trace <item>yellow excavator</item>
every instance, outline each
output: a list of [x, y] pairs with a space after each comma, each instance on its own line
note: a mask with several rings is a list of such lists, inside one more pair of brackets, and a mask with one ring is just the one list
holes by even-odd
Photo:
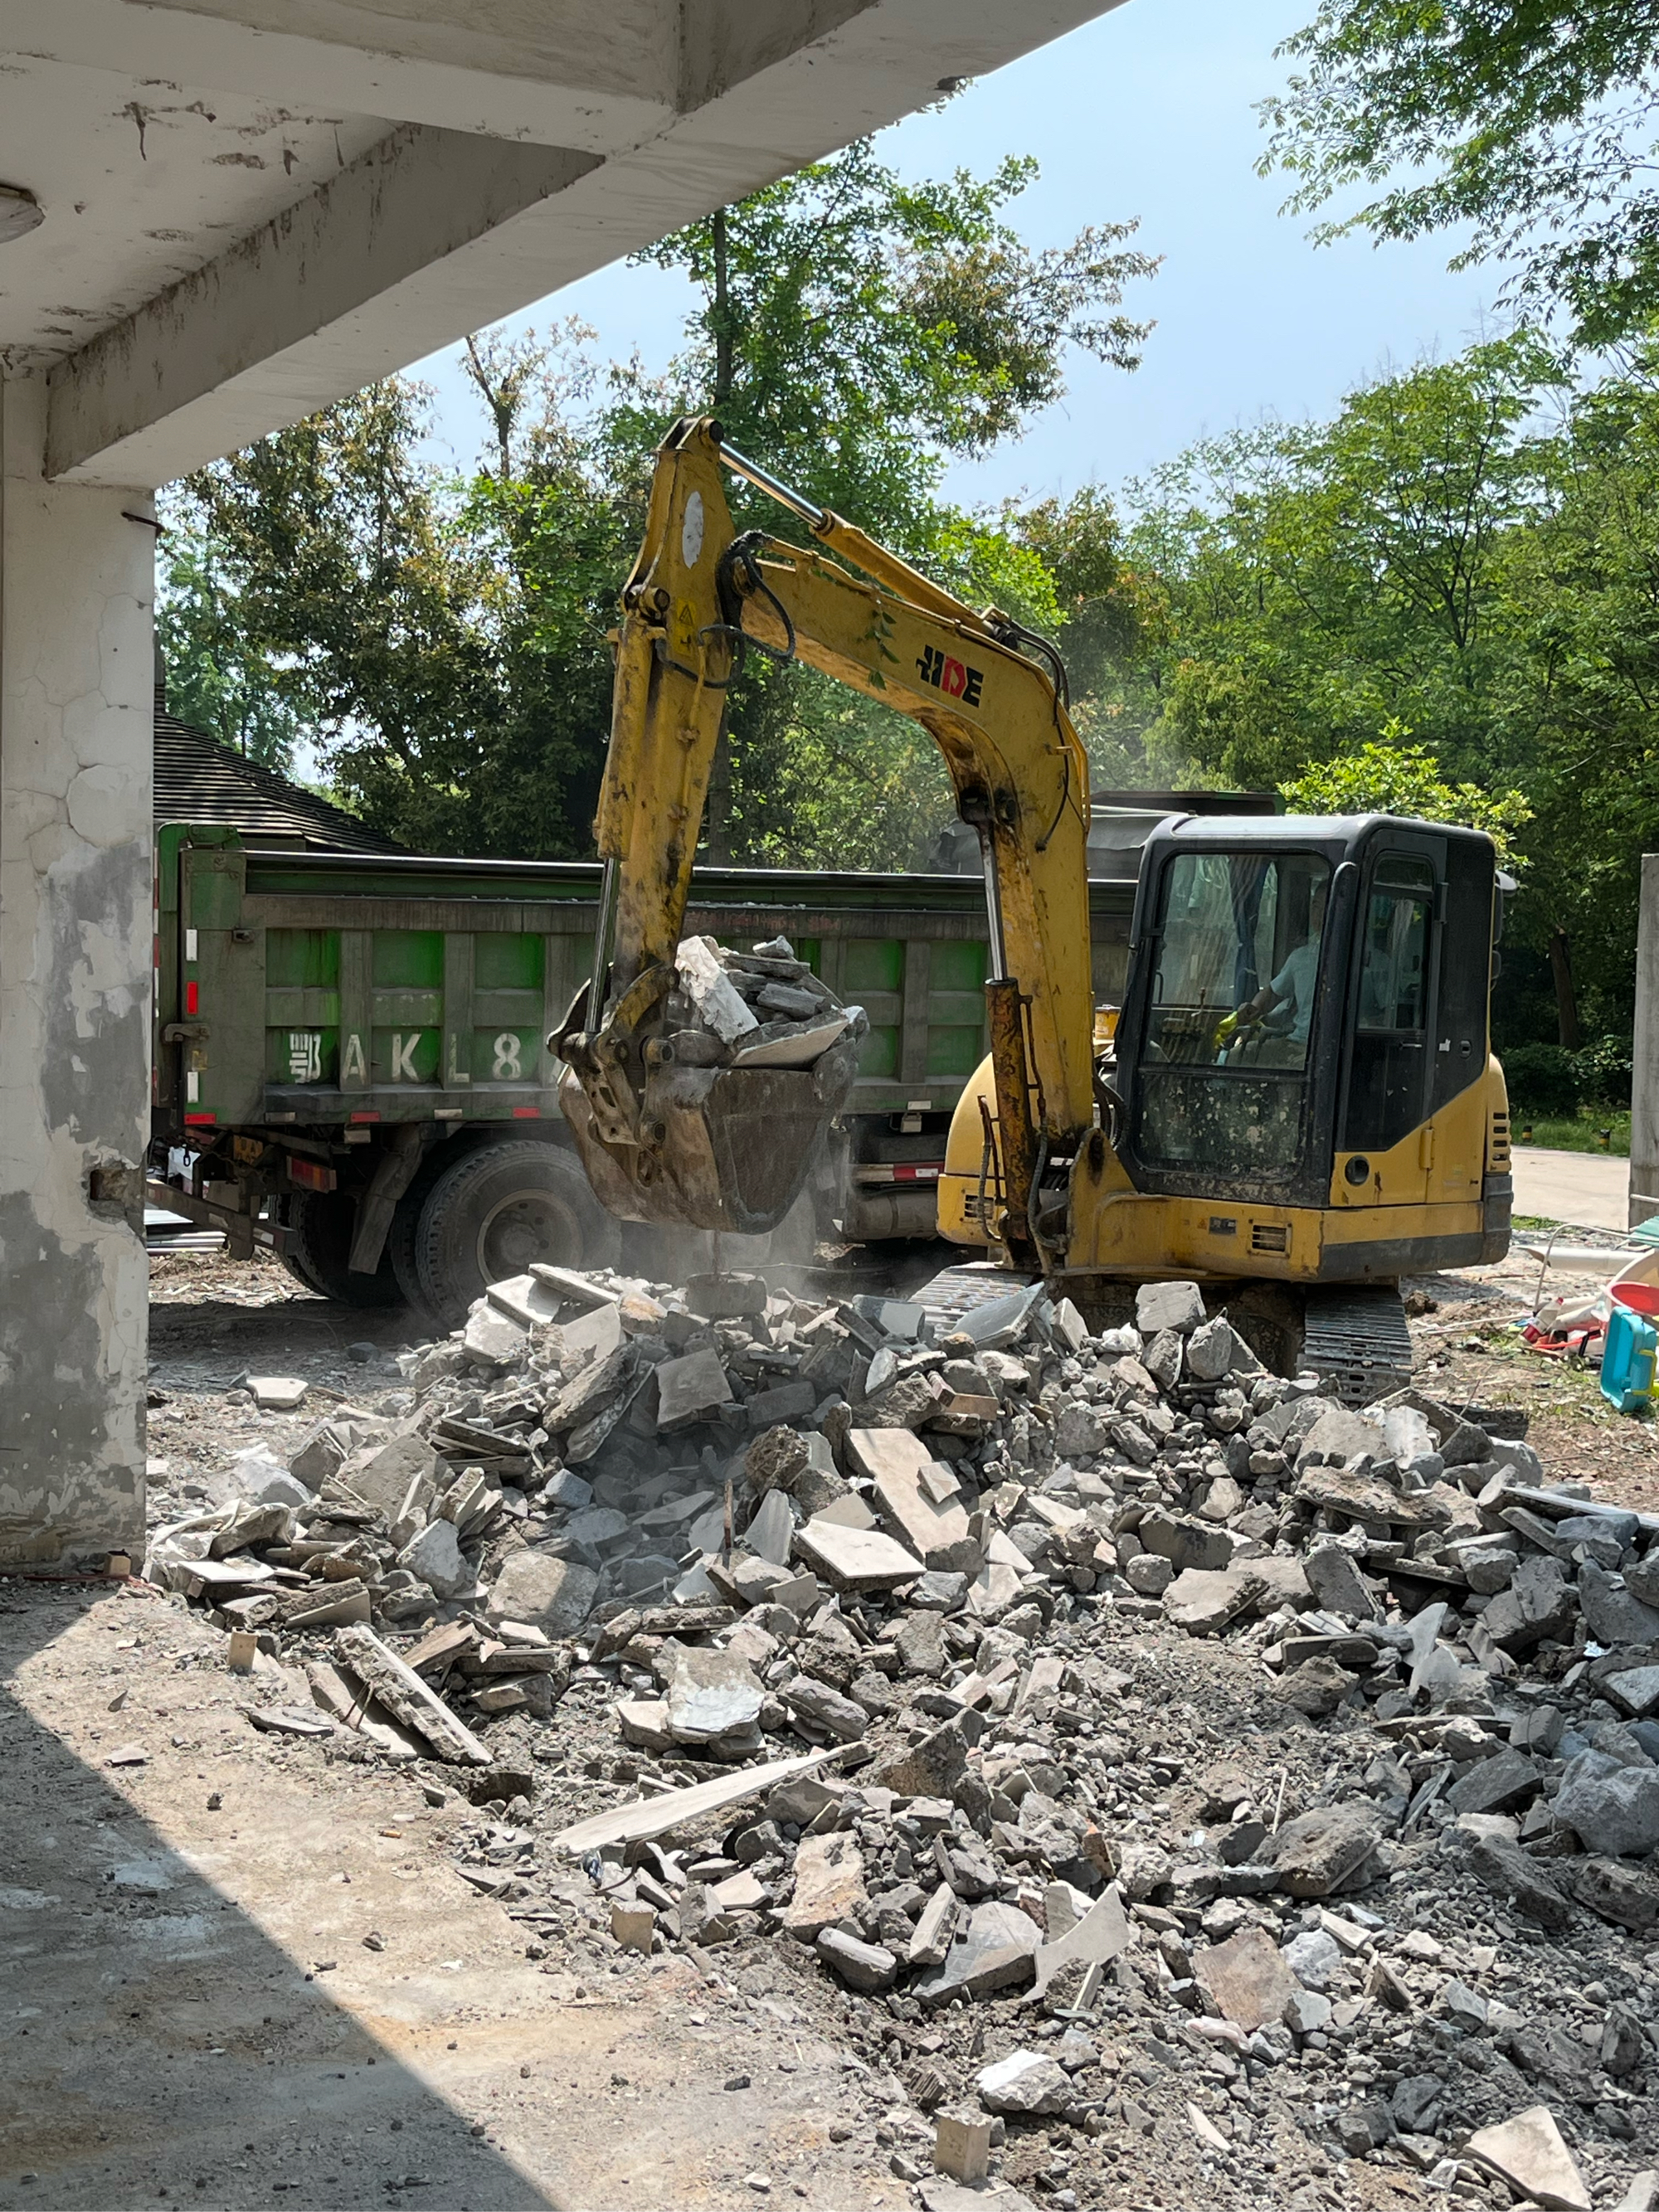
[[[1508, 1247], [1510, 1195], [1507, 1095], [1487, 1035], [1503, 889], [1490, 839], [1469, 829], [1390, 817], [1168, 817], [1144, 850], [1122, 1007], [1093, 1005], [1086, 874], [1089, 778], [1055, 648], [995, 609], [979, 611], [726, 446], [715, 421], [683, 418], [659, 449], [643, 545], [623, 592], [611, 739], [595, 830], [605, 871], [592, 978], [549, 1046], [566, 1062], [560, 1102], [596, 1194], [623, 1219], [756, 1234], [777, 1225], [799, 1192], [854, 1076], [857, 1047], [844, 1036], [806, 1069], [687, 1065], [665, 1018], [698, 836], [729, 688], [750, 651], [799, 660], [916, 720], [941, 749], [962, 817], [981, 838], [989, 919], [988, 1057], [956, 1109], [939, 1200], [944, 1235], [989, 1250], [1103, 1323], [1123, 1313], [1134, 1285], [1195, 1279], [1280, 1372], [1310, 1365], [1354, 1399], [1410, 1370], [1399, 1278], [1501, 1258]], [[772, 497], [805, 527], [807, 546], [734, 529], [724, 492], [727, 471]]]

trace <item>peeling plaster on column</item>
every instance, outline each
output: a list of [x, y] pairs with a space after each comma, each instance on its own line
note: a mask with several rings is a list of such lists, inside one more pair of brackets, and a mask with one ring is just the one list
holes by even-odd
[[143, 494], [46, 485], [42, 477], [45, 406], [40, 385], [25, 378], [0, 384], [0, 1561], [89, 1563], [143, 1545], [148, 1270], [139, 1226], [89, 1195], [94, 1167], [143, 1161], [148, 1124], [150, 953], [152, 532], [123, 515]]

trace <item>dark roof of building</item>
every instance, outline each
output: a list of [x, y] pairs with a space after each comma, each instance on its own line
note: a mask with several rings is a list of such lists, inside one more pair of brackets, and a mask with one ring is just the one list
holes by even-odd
[[181, 721], [159, 708], [155, 714], [155, 823], [197, 823], [232, 827], [246, 843], [267, 847], [303, 847], [323, 851], [395, 854], [409, 848], [378, 834], [340, 808], [264, 766], [236, 754], [205, 732]]

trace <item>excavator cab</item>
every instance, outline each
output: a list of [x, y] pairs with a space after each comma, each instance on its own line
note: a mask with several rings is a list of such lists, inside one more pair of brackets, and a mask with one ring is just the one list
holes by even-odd
[[[1200, 1203], [1218, 1273], [1252, 1271], [1295, 1243], [1295, 1224], [1277, 1217], [1304, 1210], [1322, 1218], [1303, 1263], [1320, 1282], [1395, 1277], [1402, 1270], [1476, 1264], [1508, 1237], [1508, 1173], [1488, 1175], [1493, 1108], [1488, 1096], [1487, 1005], [1498, 899], [1493, 846], [1481, 832], [1386, 817], [1322, 819], [1176, 819], [1159, 826], [1146, 848], [1132, 937], [1129, 986], [1115, 1040], [1116, 1154], [1137, 1192]], [[1251, 1207], [1271, 1208], [1276, 1218], [1249, 1221]], [[1260, 1249], [1238, 1250], [1243, 1230]]]

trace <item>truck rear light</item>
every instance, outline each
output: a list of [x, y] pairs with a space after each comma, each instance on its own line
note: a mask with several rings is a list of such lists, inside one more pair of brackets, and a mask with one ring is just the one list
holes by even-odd
[[286, 1161], [287, 1170], [291, 1182], [301, 1188], [320, 1193], [332, 1192], [337, 1187], [337, 1179], [335, 1170], [320, 1164], [290, 1155]]

